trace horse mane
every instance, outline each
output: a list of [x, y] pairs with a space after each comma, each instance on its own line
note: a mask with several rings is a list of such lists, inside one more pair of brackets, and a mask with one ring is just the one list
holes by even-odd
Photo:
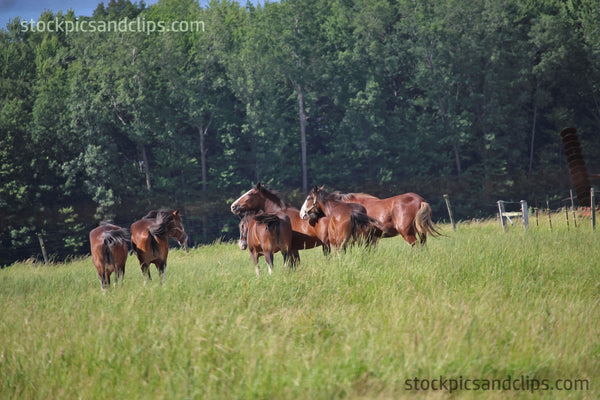
[[315, 192], [317, 199], [321, 202], [336, 201], [340, 201], [341, 199], [341, 195], [337, 192], [328, 192], [321, 188], [317, 187], [313, 189], [313, 192]]
[[282, 208], [288, 208], [290, 205], [285, 202], [281, 197], [277, 191], [270, 190], [265, 187], [266, 186], [260, 185], [258, 189], [260, 193], [261, 193], [270, 200], [281, 207]]
[[149, 212], [143, 219], [155, 219], [156, 222], [149, 228], [151, 233], [155, 236], [167, 236], [176, 217], [173, 209], [163, 209], [159, 210], [153, 210]]
[[374, 196], [366, 193], [348, 193], [346, 194], [341, 194], [339, 195], [341, 200], [345, 201], [349, 201], [354, 200], [361, 198], [370, 199], [374, 199], [378, 198]]

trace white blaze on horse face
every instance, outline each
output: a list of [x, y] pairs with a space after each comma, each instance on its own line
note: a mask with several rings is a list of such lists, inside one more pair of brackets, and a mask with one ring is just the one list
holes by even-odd
[[237, 199], [233, 204], [232, 202], [231, 209], [232, 213], [236, 214], [235, 213], [237, 212], [234, 211], [236, 207], [240, 206], [239, 205], [238, 203], [243, 199], [250, 193], [252, 189], [251, 189]]
[[308, 213], [308, 205], [307, 207], [308, 197], [303, 204], [300, 211], [300, 217], [303, 219], [307, 219], [309, 218]]

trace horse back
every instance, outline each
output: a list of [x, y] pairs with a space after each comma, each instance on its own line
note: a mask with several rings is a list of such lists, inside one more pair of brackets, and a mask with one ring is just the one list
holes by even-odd
[[249, 226], [248, 243], [248, 247], [260, 253], [278, 251], [283, 249], [288, 250], [291, 248], [293, 236], [291, 222], [289, 216], [284, 213], [278, 213], [274, 214], [263, 214], [255, 216], [251, 219]]
[[126, 229], [110, 224], [103, 224], [94, 229], [90, 233], [90, 242], [92, 257], [94, 264], [98, 269], [106, 265], [124, 266], [126, 262], [128, 249], [127, 246], [128, 235]]
[[144, 218], [135, 222], [130, 226], [132, 247], [140, 260], [143, 259], [149, 262], [158, 258], [166, 259], [168, 251], [168, 238], [155, 237], [152, 233], [151, 230], [155, 222], [153, 219]]

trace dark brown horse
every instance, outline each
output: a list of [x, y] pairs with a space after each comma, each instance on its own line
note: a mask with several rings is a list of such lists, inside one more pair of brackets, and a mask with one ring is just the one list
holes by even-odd
[[161, 280], [161, 284], [164, 280], [166, 271], [166, 262], [169, 248], [168, 243], [168, 236], [172, 237], [177, 240], [179, 244], [186, 248], [188, 237], [183, 228], [179, 210], [167, 209], [150, 211], [146, 216], [131, 225], [131, 239], [132, 247], [136, 254], [140, 263], [142, 272], [151, 281], [149, 266], [152, 262], [157, 266]]
[[360, 241], [368, 245], [374, 245], [383, 233], [381, 224], [376, 220], [368, 216], [365, 207], [359, 204], [342, 202], [338, 198], [337, 194], [327, 192], [322, 188], [315, 186], [307, 197], [301, 208], [300, 215], [303, 219], [309, 219], [313, 216], [318, 216], [320, 213], [329, 218], [328, 229], [328, 237], [330, 244], [338, 249], [344, 250], [347, 245]]
[[127, 230], [118, 226], [106, 223], [103, 223], [91, 231], [89, 235], [92, 258], [94, 264], [97, 270], [98, 276], [101, 282], [102, 290], [110, 286], [110, 275], [115, 271], [115, 284], [124, 277], [125, 267], [127, 259], [129, 234]]
[[291, 261], [295, 264], [299, 261], [299, 250], [308, 249], [324, 244], [320, 238], [324, 238], [324, 224], [315, 224], [301, 218], [298, 209], [291, 206], [281, 199], [279, 195], [274, 192], [267, 189], [259, 182], [251, 189], [231, 204], [231, 210], [235, 215], [240, 215], [246, 212], [262, 212], [269, 213], [284, 212], [290, 219], [293, 231], [292, 248], [290, 252]]
[[425, 244], [427, 239], [428, 234], [434, 237], [441, 235], [432, 220], [432, 213], [430, 205], [420, 196], [414, 193], [408, 193], [384, 199], [380, 199], [374, 196], [363, 193], [349, 193], [344, 195], [339, 195], [340, 200], [348, 202], [359, 203], [365, 207], [369, 216], [376, 219], [383, 225], [384, 237], [392, 237], [400, 234], [405, 240], [409, 244], [413, 246], [417, 243], [417, 235], [421, 244]]
[[250, 252], [255, 265], [255, 270], [258, 277], [259, 273], [259, 256], [264, 255], [268, 268], [269, 274], [272, 274], [273, 260], [273, 254], [281, 250], [284, 262], [284, 266], [288, 266], [288, 257], [292, 244], [292, 229], [289, 217], [284, 213], [267, 213], [257, 214], [249, 212], [242, 216], [239, 226], [240, 234], [239, 246], [244, 251], [247, 247]]

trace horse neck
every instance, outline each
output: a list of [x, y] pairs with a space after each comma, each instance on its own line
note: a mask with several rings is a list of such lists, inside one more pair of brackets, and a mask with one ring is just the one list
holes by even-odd
[[276, 213], [282, 211], [283, 209], [280, 203], [274, 201], [274, 200], [267, 198], [265, 198], [264, 207], [264, 212], [269, 213]]
[[325, 200], [317, 200], [317, 204], [318, 206], [322, 211], [325, 216], [330, 216], [333, 209], [336, 205], [336, 201], [331, 199], [327, 199]]

